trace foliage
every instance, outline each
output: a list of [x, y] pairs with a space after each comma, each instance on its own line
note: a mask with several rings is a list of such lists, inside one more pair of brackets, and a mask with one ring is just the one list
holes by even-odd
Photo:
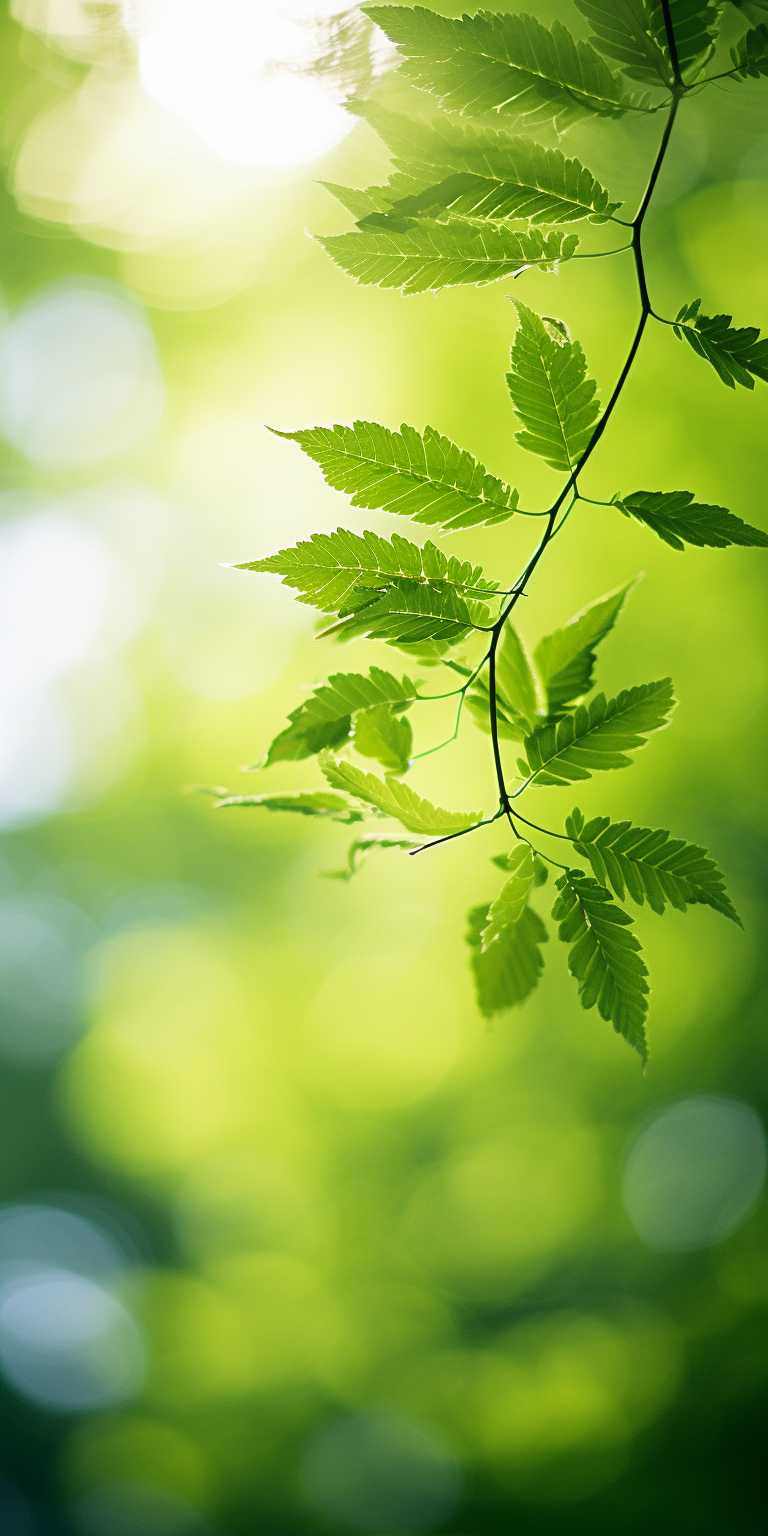
[[[540, 979], [547, 929], [533, 904], [551, 866], [560, 871], [553, 914], [584, 1009], [596, 1009], [645, 1060], [649, 981], [625, 901], [662, 913], [704, 904], [738, 924], [722, 874], [705, 849], [661, 830], [574, 809], [561, 827], [538, 827], [519, 807], [529, 789], [566, 786], [631, 764], [633, 754], [668, 723], [675, 702], [671, 679], [638, 684], [633, 677], [612, 697], [595, 690], [598, 649], [614, 630], [634, 583], [626, 580], [529, 646], [512, 615], [553, 539], [583, 501], [582, 478], [608, 426], [650, 322], [668, 328], [731, 389], [768, 379], [768, 338], [724, 315], [702, 316], [699, 300], [689, 301], [670, 319], [652, 309], [643, 246], [644, 223], [680, 109], [712, 79], [754, 80], [768, 72], [768, 37], [763, 0], [737, 0], [751, 27], [731, 51], [731, 68], [703, 75], [717, 44], [719, 5], [710, 0], [574, 0], [593, 37], [579, 41], [564, 24], [506, 12], [447, 17], [419, 6], [366, 6], [363, 13], [395, 44], [403, 84], [424, 94], [421, 115], [392, 110], [379, 96], [347, 106], [379, 134], [394, 159], [388, 181], [368, 188], [329, 187], [354, 219], [354, 229], [320, 240], [335, 263], [359, 282], [416, 294], [455, 284], [479, 285], [580, 258], [574, 224], [598, 237], [611, 224], [629, 236], [639, 297], [638, 325], [615, 383], [604, 388], [602, 406], [581, 345], [562, 319], [538, 313], [518, 296], [507, 386], [517, 422], [516, 443], [561, 477], [559, 489], [544, 509], [521, 508], [519, 494], [437, 430], [363, 422], [282, 432], [318, 464], [328, 484], [360, 508], [406, 517], [443, 535], [510, 522], [522, 549], [533, 517], [539, 535], [515, 580], [487, 579], [480, 566], [401, 537], [338, 528], [242, 568], [277, 575], [331, 621], [321, 633], [339, 640], [362, 636], [406, 649], [418, 666], [444, 665], [451, 684], [437, 693], [382, 669], [334, 674], [295, 708], [261, 765], [316, 756], [330, 790], [256, 796], [219, 795], [219, 806], [260, 806], [349, 821], [377, 815], [432, 843], [470, 834], [492, 823], [509, 832], [512, 847], [492, 858], [505, 877], [498, 895], [470, 909], [468, 940], [480, 1011], [487, 1017], [524, 1002]], [[403, 776], [427, 753], [412, 753], [415, 708], [433, 697], [456, 700], [455, 737], [466, 716], [490, 736], [498, 806], [492, 814], [444, 810], [413, 789]], [[658, 116], [659, 144], [640, 205], [632, 218], [588, 166], [531, 133], [550, 138], [581, 118], [637, 117]], [[726, 508], [697, 499], [694, 491], [636, 490], [599, 503], [643, 525], [674, 550], [768, 545], [768, 535]], [[422, 851], [395, 828], [354, 837], [343, 869], [324, 873], [348, 881], [372, 850]], [[344, 745], [385, 769], [383, 779], [337, 753]], [[523, 743], [515, 783], [505, 743]], [[597, 259], [617, 254], [616, 244], [586, 253]]]

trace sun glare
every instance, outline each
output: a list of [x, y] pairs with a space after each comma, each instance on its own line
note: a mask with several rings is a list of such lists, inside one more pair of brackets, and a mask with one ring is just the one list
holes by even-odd
[[318, 79], [300, 72], [312, 60], [314, 23], [338, 9], [338, 1], [260, 0], [147, 0], [140, 6], [124, 4], [125, 22], [137, 41], [141, 78], [145, 90], [152, 99], [182, 119], [212, 151], [231, 163], [265, 170], [293, 168], [316, 160], [344, 139], [355, 123]]

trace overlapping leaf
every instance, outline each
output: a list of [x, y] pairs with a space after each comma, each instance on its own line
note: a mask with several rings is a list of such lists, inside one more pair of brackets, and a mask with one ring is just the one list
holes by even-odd
[[340, 640], [362, 637], [409, 645], [430, 641], [445, 641], [456, 645], [472, 628], [487, 629], [492, 625], [490, 611], [485, 604], [464, 598], [455, 587], [440, 583], [425, 584], [403, 578], [393, 583], [373, 601], [368, 601], [371, 593], [362, 593], [360, 601], [348, 616], [342, 613], [337, 623], [320, 632], [320, 637], [336, 636]]
[[695, 503], [692, 493], [682, 491], [674, 492], [660, 492], [638, 491], [614, 503], [621, 510], [652, 529], [665, 543], [678, 550], [683, 550], [686, 543], [694, 546], [723, 548], [732, 545], [761, 547], [768, 546], [768, 534], [748, 524], [726, 509], [718, 506]]
[[632, 760], [625, 753], [644, 747], [648, 735], [664, 727], [675, 703], [669, 678], [624, 691], [608, 702], [602, 693], [555, 724], [543, 726], [525, 740], [527, 763], [521, 761], [521, 771], [535, 776], [534, 783], [538, 785], [563, 785], [573, 781], [590, 778], [594, 772], [629, 767]]
[[644, 1063], [648, 1057], [644, 1025], [648, 1009], [647, 969], [640, 956], [640, 944], [631, 931], [632, 919], [624, 910], [616, 906], [608, 889], [579, 871], [569, 870], [557, 882], [559, 896], [553, 908], [553, 917], [559, 924], [559, 938], [571, 946], [568, 959], [569, 969], [577, 981], [581, 1004], [586, 1010], [597, 1005], [600, 1016], [613, 1023], [614, 1028], [639, 1054]]
[[520, 921], [526, 908], [529, 896], [534, 883], [534, 859], [530, 846], [523, 842], [509, 857], [507, 866], [510, 871], [510, 877], [489, 909], [487, 921], [481, 935], [481, 950], [484, 954], [491, 946], [503, 940]]
[[[663, 11], [660, 0], [576, 0], [577, 7], [589, 20], [595, 34], [595, 46], [605, 55], [620, 62], [624, 74], [633, 79], [656, 85], [671, 85], [674, 78]], [[695, 79], [713, 52], [716, 37], [720, 7], [716, 0], [670, 0], [670, 10], [679, 64], [684, 77], [689, 83]]]
[[732, 389], [738, 383], [752, 391], [755, 377], [768, 381], [768, 336], [761, 338], [757, 327], [732, 328], [730, 315], [706, 316], [699, 313], [701, 300], [697, 300], [681, 308], [673, 327], [678, 339], [685, 339], [698, 355], [709, 361], [723, 382]]
[[407, 295], [458, 285], [482, 285], [515, 275], [532, 266], [549, 271], [574, 254], [579, 237], [561, 230], [543, 231], [536, 227], [519, 232], [502, 225], [479, 225], [470, 220], [453, 217], [446, 222], [422, 220], [405, 221], [406, 228], [365, 227], [351, 233], [317, 238], [338, 267], [361, 284], [400, 289]]
[[272, 811], [286, 811], [312, 817], [328, 817], [336, 821], [351, 823], [363, 820], [362, 812], [344, 796], [323, 791], [311, 792], [289, 791], [262, 795], [225, 795], [218, 799], [214, 809], [231, 808], [257, 808]]
[[539, 315], [518, 300], [516, 306], [520, 322], [511, 351], [511, 371], [506, 377], [513, 406], [525, 429], [515, 435], [521, 446], [542, 457], [553, 469], [571, 472], [589, 443], [599, 411], [595, 382], [587, 377], [585, 356], [579, 343], [571, 340], [564, 323]]
[[577, 40], [557, 19], [549, 28], [532, 16], [480, 12], [475, 17], [448, 18], [421, 7], [365, 6], [366, 13], [396, 45], [405, 59], [400, 70], [409, 82], [436, 95], [446, 109], [479, 114], [495, 110], [522, 119], [531, 125], [554, 120], [558, 130], [585, 115], [619, 116], [632, 104], [623, 92], [622, 84], [591, 44]]
[[484, 904], [469, 911], [467, 941], [472, 950], [471, 962], [474, 974], [479, 1011], [486, 1017], [518, 1005], [526, 999], [538, 984], [543, 967], [541, 945], [548, 940], [547, 930], [539, 915], [526, 906], [518, 923], [506, 930], [485, 952], [481, 947], [483, 932], [488, 922], [489, 904]]
[[748, 31], [731, 50], [731, 57], [736, 68], [736, 78], [757, 78], [761, 75], [768, 75], [768, 24], [762, 22], [757, 27]]
[[353, 714], [376, 706], [405, 705], [417, 696], [416, 685], [406, 675], [400, 681], [388, 672], [377, 667], [371, 667], [368, 673], [338, 673], [331, 676], [327, 683], [313, 690], [311, 696], [289, 715], [290, 725], [276, 737], [259, 767], [267, 767], [278, 761], [301, 760], [314, 755], [324, 748], [340, 745], [349, 738]]
[[[590, 22], [594, 35], [594, 46], [605, 56], [617, 61], [622, 65], [622, 72], [630, 78], [655, 85], [671, 85], [673, 78], [666, 42], [666, 35], [660, 7], [646, 0], [575, 0], [578, 9]], [[658, 30], [659, 19], [661, 23], [660, 34]]]
[[411, 832], [437, 837], [468, 829], [482, 819], [482, 812], [452, 812], [436, 806], [420, 796], [407, 784], [396, 778], [388, 777], [383, 781], [375, 775], [366, 773], [344, 759], [337, 759], [329, 752], [323, 752], [319, 759], [321, 769], [331, 786], [373, 806], [382, 814], [396, 819]]
[[635, 826], [629, 821], [614, 822], [608, 817], [595, 817], [585, 825], [582, 813], [577, 808], [566, 820], [566, 831], [574, 840], [574, 850], [590, 862], [595, 877], [601, 884], [612, 887], [619, 899], [624, 900], [626, 895], [641, 906], [646, 899], [654, 912], [663, 913], [667, 902], [684, 912], [688, 905], [706, 904], [742, 926], [725, 888], [723, 875], [705, 849], [671, 837], [669, 831]]
[[375, 759], [390, 773], [404, 773], [409, 766], [413, 743], [413, 734], [409, 719], [396, 716], [387, 704], [378, 704], [355, 715], [353, 740], [356, 751], [363, 756]]
[[573, 700], [586, 694], [592, 686], [596, 658], [594, 649], [612, 629], [636, 581], [631, 581], [586, 606], [563, 627], [542, 638], [535, 650], [534, 659], [546, 693], [549, 714], [556, 714]]
[[[522, 639], [511, 624], [507, 622], [497, 654], [496, 675], [497, 697], [497, 719], [499, 734], [507, 739], [520, 741], [533, 731], [542, 713], [539, 682]], [[486, 678], [482, 673], [475, 681], [466, 696], [465, 703], [480, 729], [490, 733], [490, 695]]]
[[[447, 212], [478, 218], [524, 218], [534, 223], [565, 223], [586, 219], [600, 224], [620, 208], [589, 170], [557, 149], [546, 149], [528, 138], [493, 129], [478, 128], [441, 116], [429, 124], [390, 111], [374, 102], [352, 104], [352, 109], [378, 132], [395, 156], [398, 173], [388, 187], [368, 189], [366, 193], [334, 186], [329, 188], [359, 220], [393, 208], [402, 215], [426, 213], [435, 218]], [[410, 193], [404, 183], [412, 181]]]
[[[422, 435], [405, 423], [397, 433], [376, 423], [357, 421], [351, 426], [318, 427], [279, 435], [296, 442], [319, 466], [328, 484], [352, 495], [352, 505], [411, 517], [414, 521], [453, 530], [506, 521], [518, 506], [518, 492], [487, 472], [484, 465], [429, 426]], [[365, 533], [380, 570], [389, 574], [455, 580], [439, 551], [429, 544], [420, 557], [417, 547], [393, 538], [391, 555], [380, 547], [387, 542]], [[352, 549], [360, 569], [374, 569], [365, 563], [371, 556], [353, 543]], [[258, 561], [248, 569], [280, 569]], [[462, 580], [456, 585], [478, 585]]]

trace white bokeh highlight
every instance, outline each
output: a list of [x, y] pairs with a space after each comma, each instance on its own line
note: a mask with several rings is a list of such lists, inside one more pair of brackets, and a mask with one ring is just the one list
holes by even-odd
[[336, 0], [215, 0], [124, 0], [123, 11], [126, 27], [136, 35], [142, 84], [148, 96], [184, 121], [209, 149], [231, 163], [266, 170], [293, 168], [316, 160], [341, 142], [355, 125], [355, 119], [348, 115], [319, 80], [296, 72], [295, 68], [311, 58], [312, 40], [311, 23], [343, 9]]
[[19, 310], [0, 335], [0, 431], [19, 452], [45, 469], [68, 470], [100, 463], [146, 442], [157, 428], [164, 403], [163, 381], [151, 332], [141, 309], [121, 290], [111, 285], [68, 281], [45, 288]]
[[670, 1253], [703, 1249], [723, 1240], [747, 1218], [762, 1191], [766, 1175], [766, 1135], [759, 1117], [752, 1107], [733, 1098], [702, 1096], [681, 1101], [663, 1112], [638, 1133], [627, 1155], [623, 1179], [623, 1195], [626, 1211], [639, 1236], [653, 1250]]

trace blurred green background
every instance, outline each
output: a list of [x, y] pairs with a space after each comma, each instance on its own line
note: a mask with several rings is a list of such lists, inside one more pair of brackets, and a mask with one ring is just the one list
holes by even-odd
[[[240, 789], [320, 786], [311, 761], [243, 779], [309, 684], [342, 665], [398, 665], [392, 649], [315, 643], [310, 617], [275, 580], [225, 568], [339, 524], [392, 533], [392, 519], [351, 511], [297, 450], [264, 430], [362, 418], [440, 428], [542, 505], [557, 480], [517, 447], [503, 377], [513, 328], [509, 284], [409, 298], [352, 285], [305, 234], [347, 227], [319, 180], [369, 184], [387, 167], [381, 145], [303, 77], [260, 77], [265, 116], [253, 115], [253, 59], [323, 7], [230, 0], [126, 5], [20, 0], [4, 6], [0, 570], [0, 1033], [4, 1089], [0, 1331], [5, 1431], [0, 1499], [9, 1536], [186, 1536], [446, 1530], [460, 1536], [756, 1536], [765, 1529], [759, 1469], [765, 1384], [764, 1137], [759, 1119], [766, 978], [765, 566], [760, 550], [674, 552], [605, 508], [580, 506], [534, 581], [520, 626], [531, 641], [607, 589], [646, 573], [599, 662], [606, 689], [673, 674], [680, 703], [673, 725], [623, 774], [587, 784], [577, 803], [702, 841], [724, 867], [745, 932], [705, 908], [638, 917], [653, 980], [649, 1074], [595, 1012], [583, 1014], [555, 943], [534, 999], [487, 1029], [475, 1010], [463, 936], [465, 909], [496, 894], [498, 828], [415, 860], [382, 853], [350, 885], [316, 878], [344, 860], [345, 830], [259, 813], [217, 813], [182, 788], [205, 781]], [[765, 84], [718, 85], [686, 102], [646, 232], [653, 300], [665, 314], [701, 294], [704, 310], [767, 326], [768, 130]], [[731, 391], [660, 327], [649, 333], [620, 407], [583, 484], [586, 494], [684, 487], [765, 527], [767, 390]], [[571, 324], [607, 397], [637, 312], [630, 261], [620, 257], [521, 277], [514, 293]], [[654, 120], [579, 126], [566, 140], [618, 197], [637, 200], [659, 130]], [[489, 743], [467, 720], [456, 748], [413, 767], [413, 786], [446, 806], [495, 805]], [[517, 521], [449, 544], [504, 580], [521, 566], [532, 541]], [[448, 719], [438, 704], [415, 718], [421, 750], [441, 739]], [[534, 808], [559, 823], [575, 796], [553, 789]]]

